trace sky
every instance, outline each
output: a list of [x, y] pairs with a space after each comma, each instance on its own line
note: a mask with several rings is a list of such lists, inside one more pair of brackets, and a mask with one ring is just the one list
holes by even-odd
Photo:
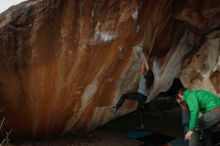
[[0, 0], [0, 13], [1, 13], [8, 9], [10, 6], [18, 4], [24, 1], [27, 1], [25, 0]]

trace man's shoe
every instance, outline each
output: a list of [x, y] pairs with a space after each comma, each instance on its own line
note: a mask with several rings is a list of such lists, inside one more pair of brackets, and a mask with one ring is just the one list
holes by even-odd
[[115, 106], [111, 108], [111, 110], [114, 114], [115, 113], [117, 112], [117, 108]]

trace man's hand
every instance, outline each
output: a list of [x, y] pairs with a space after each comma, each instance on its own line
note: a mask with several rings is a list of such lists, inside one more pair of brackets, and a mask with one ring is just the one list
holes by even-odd
[[186, 135], [185, 136], [185, 140], [190, 140], [192, 138], [193, 132], [194, 131], [188, 131]]

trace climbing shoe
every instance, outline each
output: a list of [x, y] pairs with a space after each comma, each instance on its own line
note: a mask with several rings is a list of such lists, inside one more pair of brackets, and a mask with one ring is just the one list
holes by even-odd
[[115, 113], [117, 112], [117, 108], [115, 106], [111, 108], [111, 110], [114, 114]]
[[140, 130], [144, 130], [145, 126], [144, 124], [141, 124], [138, 129]]

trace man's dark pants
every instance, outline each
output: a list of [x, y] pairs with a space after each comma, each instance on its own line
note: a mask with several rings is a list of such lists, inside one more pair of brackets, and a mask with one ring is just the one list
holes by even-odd
[[189, 141], [189, 146], [199, 146], [199, 144], [201, 132], [203, 133], [203, 138], [205, 141], [206, 146], [213, 146], [212, 142], [211, 133], [212, 130], [216, 130], [217, 126], [220, 121], [220, 110], [219, 110], [215, 112], [208, 112], [202, 115], [199, 119], [196, 127], [193, 133], [192, 139], [190, 140]]

